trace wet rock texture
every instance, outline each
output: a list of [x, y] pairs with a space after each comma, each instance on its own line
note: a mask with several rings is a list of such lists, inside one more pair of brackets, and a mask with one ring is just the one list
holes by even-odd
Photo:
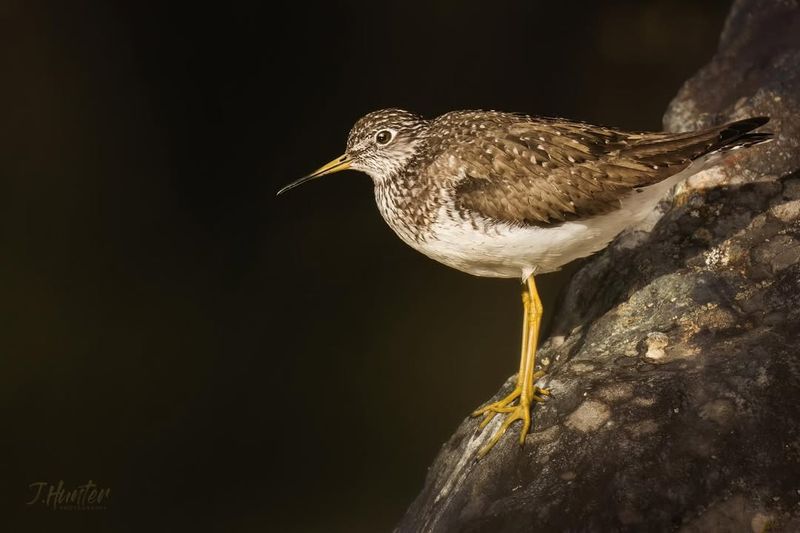
[[[396, 529], [401, 532], [603, 531], [759, 532], [800, 531], [800, 151], [800, 7], [796, 1], [748, 0], [734, 3], [714, 59], [683, 86], [664, 117], [667, 130], [686, 130], [749, 116], [770, 115], [777, 141], [740, 152], [682, 186], [660, 221], [618, 238], [612, 246], [586, 263], [568, 286], [552, 335], [539, 352], [549, 374], [542, 381], [554, 391], [551, 401], [534, 407], [534, 428], [523, 448], [508, 434], [488, 456], [477, 462], [476, 453], [492, 430], [477, 433], [478, 420], [466, 419], [435, 459], [422, 491]], [[497, 399], [512, 390], [513, 376], [498, 394]]]

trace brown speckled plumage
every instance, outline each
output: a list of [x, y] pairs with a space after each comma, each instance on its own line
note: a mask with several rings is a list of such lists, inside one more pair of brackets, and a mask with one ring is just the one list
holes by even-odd
[[765, 123], [767, 119], [753, 118], [702, 131], [685, 133], [629, 132], [565, 120], [489, 111], [453, 111], [430, 121], [400, 110], [384, 110], [367, 115], [354, 126], [347, 146], [351, 147], [365, 135], [391, 125], [404, 124], [422, 143], [417, 156], [391, 178], [376, 185], [377, 201], [391, 209], [410, 233], [416, 234], [430, 222], [443, 188], [451, 188], [456, 209], [461, 216], [470, 217], [474, 212], [485, 218], [511, 223], [545, 225], [580, 219], [611, 211], [619, 206], [620, 199], [633, 189], [656, 183], [682, 171], [695, 159], [730, 145], [742, 146], [764, 140], [764, 134], [746, 134], [751, 130]]
[[[465, 177], [455, 186], [456, 207], [463, 211], [477, 212], [492, 219], [521, 224], [551, 224], [580, 219], [608, 212], [619, 207], [620, 199], [633, 189], [657, 183], [685, 169], [695, 159], [733, 143], [743, 144], [763, 137], [740, 139], [746, 132], [766, 122], [762, 119], [752, 119], [699, 132], [683, 133], [632, 133], [563, 120], [522, 117], [503, 113], [467, 113], [449, 114], [434, 122], [433, 132], [438, 128], [464, 133], [449, 138], [447, 150], [456, 154], [465, 169]], [[479, 124], [477, 131], [471, 126], [475, 121]], [[464, 144], [464, 137], [472, 141]]]

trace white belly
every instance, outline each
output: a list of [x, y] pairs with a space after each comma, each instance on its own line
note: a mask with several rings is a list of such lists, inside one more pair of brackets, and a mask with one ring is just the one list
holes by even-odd
[[524, 279], [532, 273], [552, 272], [575, 260], [592, 254], [602, 249], [616, 236], [627, 228], [636, 226], [651, 215], [659, 201], [671, 187], [693, 172], [684, 172], [669, 179], [631, 194], [622, 200], [619, 210], [583, 221], [567, 222], [552, 227], [516, 226], [505, 224], [478, 224], [477, 230], [470, 222], [460, 220], [442, 208], [432, 228], [435, 237], [423, 242], [407, 242], [424, 254], [446, 265], [477, 276], [511, 278], [515, 277]]

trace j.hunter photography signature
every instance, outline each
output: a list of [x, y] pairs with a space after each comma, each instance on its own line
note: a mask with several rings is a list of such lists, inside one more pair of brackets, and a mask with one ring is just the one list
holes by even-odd
[[29, 487], [32, 497], [26, 504], [32, 506], [44, 506], [51, 510], [72, 511], [103, 510], [107, 509], [111, 488], [102, 488], [91, 480], [84, 484], [70, 487], [65, 485], [64, 480], [59, 480], [58, 483], [43, 481], [32, 482]]

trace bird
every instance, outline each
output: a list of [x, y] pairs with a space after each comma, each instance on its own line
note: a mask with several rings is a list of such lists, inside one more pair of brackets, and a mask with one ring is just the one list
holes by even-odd
[[695, 131], [677, 133], [628, 131], [564, 119], [496, 111], [471, 110], [453, 111], [431, 119], [393, 107], [372, 112], [359, 119], [351, 129], [343, 155], [279, 190], [278, 195], [309, 181], [351, 168], [371, 176], [378, 210], [391, 229], [412, 248], [445, 265], [476, 276], [519, 279], [522, 284], [523, 319], [520, 364], [514, 389], [505, 397], [473, 411], [472, 416], [482, 416], [481, 431], [498, 415], [502, 420], [478, 452], [479, 458], [488, 453], [515, 422], [522, 421], [518, 442], [523, 445], [530, 429], [532, 404], [545, 401], [552, 391], [535, 385], [544, 373], [535, 369], [543, 308], [534, 277], [558, 270], [565, 265], [603, 249], [620, 233], [644, 220], [672, 187], [689, 177], [713, 165], [731, 151], [770, 141], [772, 134], [752, 131], [767, 123], [769, 117], [753, 117]]

